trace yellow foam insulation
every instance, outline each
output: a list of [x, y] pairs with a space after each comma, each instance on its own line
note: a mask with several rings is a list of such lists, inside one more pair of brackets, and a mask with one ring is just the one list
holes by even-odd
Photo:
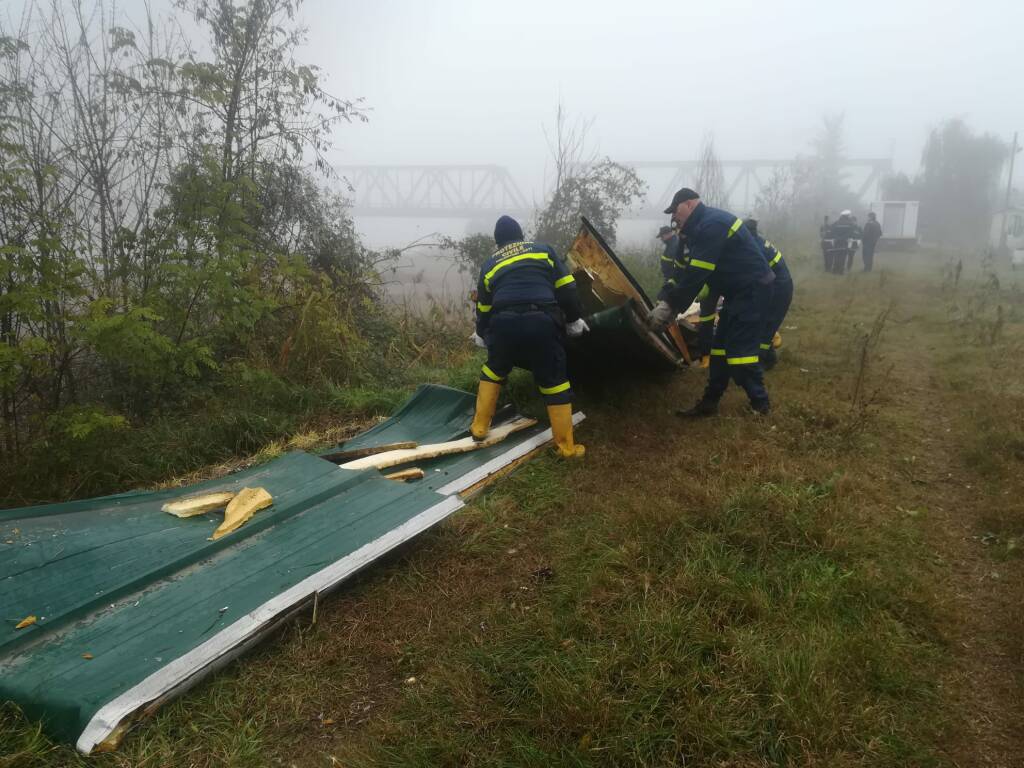
[[216, 492], [165, 503], [160, 510], [180, 518], [187, 518], [199, 515], [222, 508], [229, 504], [235, 496], [235, 492]]
[[240, 490], [227, 506], [223, 523], [214, 532], [210, 540], [216, 540], [236, 530], [253, 517], [255, 513], [272, 505], [273, 501], [272, 497], [263, 487], [247, 488]]

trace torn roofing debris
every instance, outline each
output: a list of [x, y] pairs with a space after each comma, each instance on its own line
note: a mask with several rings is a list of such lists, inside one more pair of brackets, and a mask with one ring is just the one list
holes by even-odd
[[[313, 599], [396, 546], [447, 517], [464, 504], [464, 498], [550, 442], [551, 432], [513, 414], [495, 427], [501, 438], [458, 452], [412, 457], [423, 478], [414, 483], [388, 480], [376, 467], [346, 469], [317, 456], [298, 451], [238, 473], [185, 488], [119, 495], [0, 512], [4, 556], [0, 560], [0, 599], [5, 619], [0, 629], [0, 698], [13, 701], [55, 738], [76, 743], [81, 752], [115, 748], [127, 727], [248, 648]], [[353, 450], [404, 441], [430, 448], [461, 442], [474, 412], [472, 394], [425, 384], [389, 419], [335, 450]], [[224, 507], [244, 498], [246, 519], [220, 538], [213, 534], [226, 523]], [[205, 495], [206, 510], [183, 518], [162, 510]], [[38, 619], [18, 629], [16, 625], [28, 615]]]
[[[258, 466], [184, 488], [142, 492], [0, 511], [0, 699], [13, 701], [53, 738], [76, 744], [82, 753], [115, 749], [129, 727], [244, 652], [350, 575], [463, 507], [465, 499], [530, 458], [551, 442], [551, 430], [506, 409], [498, 413], [487, 441], [475, 442], [467, 435], [476, 404], [473, 394], [441, 386], [423, 384], [392, 416], [362, 434], [317, 455], [295, 451]], [[587, 221], [566, 258], [579, 284], [584, 307], [594, 320], [594, 330], [571, 348], [576, 360], [631, 361], [671, 370], [684, 360], [685, 341], [646, 329], [650, 300]]]

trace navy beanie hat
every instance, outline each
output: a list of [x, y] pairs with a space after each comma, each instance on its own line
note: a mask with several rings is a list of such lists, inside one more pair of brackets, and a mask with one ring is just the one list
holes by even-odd
[[503, 215], [497, 220], [494, 231], [494, 240], [499, 247], [515, 241], [519, 241], [524, 239], [524, 233], [519, 223], [514, 219], [507, 215]]

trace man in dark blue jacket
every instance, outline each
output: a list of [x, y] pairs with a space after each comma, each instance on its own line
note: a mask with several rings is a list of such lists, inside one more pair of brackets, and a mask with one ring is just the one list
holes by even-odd
[[521, 226], [511, 217], [501, 216], [496, 223], [494, 237], [498, 249], [483, 265], [478, 281], [476, 331], [478, 342], [486, 345], [488, 357], [482, 368], [471, 434], [479, 441], [486, 437], [496, 408], [501, 386], [514, 366], [530, 370], [546, 402], [555, 443], [560, 454], [566, 458], [583, 456], [585, 446], [574, 444], [572, 422], [572, 390], [568, 379], [564, 340], [566, 335], [577, 336], [589, 329], [581, 318], [582, 310], [573, 276], [550, 246], [525, 240]]
[[711, 294], [720, 294], [725, 300], [714, 336], [708, 382], [703, 397], [693, 408], [678, 413], [684, 416], [703, 416], [717, 414], [719, 400], [727, 389], [730, 377], [747, 392], [752, 410], [765, 415], [771, 410], [768, 393], [764, 386], [759, 356], [774, 275], [762, 250], [739, 218], [728, 212], [704, 205], [692, 189], [684, 188], [678, 191], [665, 212], [671, 214], [690, 249], [690, 259], [677, 284], [656, 306], [651, 315], [650, 324], [653, 329], [663, 331], [680, 310], [687, 308], [706, 284]]
[[781, 344], [781, 338], [778, 334], [792, 301], [794, 286], [791, 274], [780, 250], [771, 242], [758, 233], [758, 223], [756, 219], [748, 218], [744, 221], [744, 226], [750, 231], [755, 240], [761, 247], [775, 276], [775, 280], [772, 286], [772, 295], [766, 318], [765, 335], [760, 346], [761, 366], [766, 370], [773, 368], [777, 361], [775, 347]]

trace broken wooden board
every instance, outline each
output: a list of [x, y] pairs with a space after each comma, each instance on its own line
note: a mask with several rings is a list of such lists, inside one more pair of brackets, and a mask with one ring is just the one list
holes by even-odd
[[416, 480], [421, 480], [425, 475], [424, 471], [419, 468], [411, 468], [409, 469], [403, 470], [384, 475], [385, 479], [402, 482], [406, 482]]
[[654, 333], [645, 326], [653, 305], [646, 294], [595, 228], [585, 217], [581, 217], [581, 228], [566, 256], [567, 264], [575, 279], [585, 316], [592, 317], [616, 308], [634, 316], [617, 331], [608, 328], [596, 329], [592, 326], [592, 333], [570, 341], [568, 348], [574, 361], [590, 368], [640, 363], [666, 368], [675, 368], [690, 362], [690, 353], [683, 331], [672, 325], [667, 333]]
[[403, 441], [385, 444], [369, 446], [347, 450], [343, 450], [324, 454], [320, 454], [322, 458], [333, 463], [342, 464], [357, 459], [381, 453], [397, 450], [417, 448], [417, 443], [413, 441]]
[[471, 452], [497, 444], [513, 433], [532, 427], [537, 423], [534, 419], [518, 418], [512, 421], [492, 428], [484, 440], [478, 441], [471, 437], [467, 437], [443, 443], [423, 445], [413, 449], [405, 449], [378, 454], [341, 465], [341, 469], [358, 470], [375, 468], [382, 469], [416, 461], [432, 459], [447, 455]]

